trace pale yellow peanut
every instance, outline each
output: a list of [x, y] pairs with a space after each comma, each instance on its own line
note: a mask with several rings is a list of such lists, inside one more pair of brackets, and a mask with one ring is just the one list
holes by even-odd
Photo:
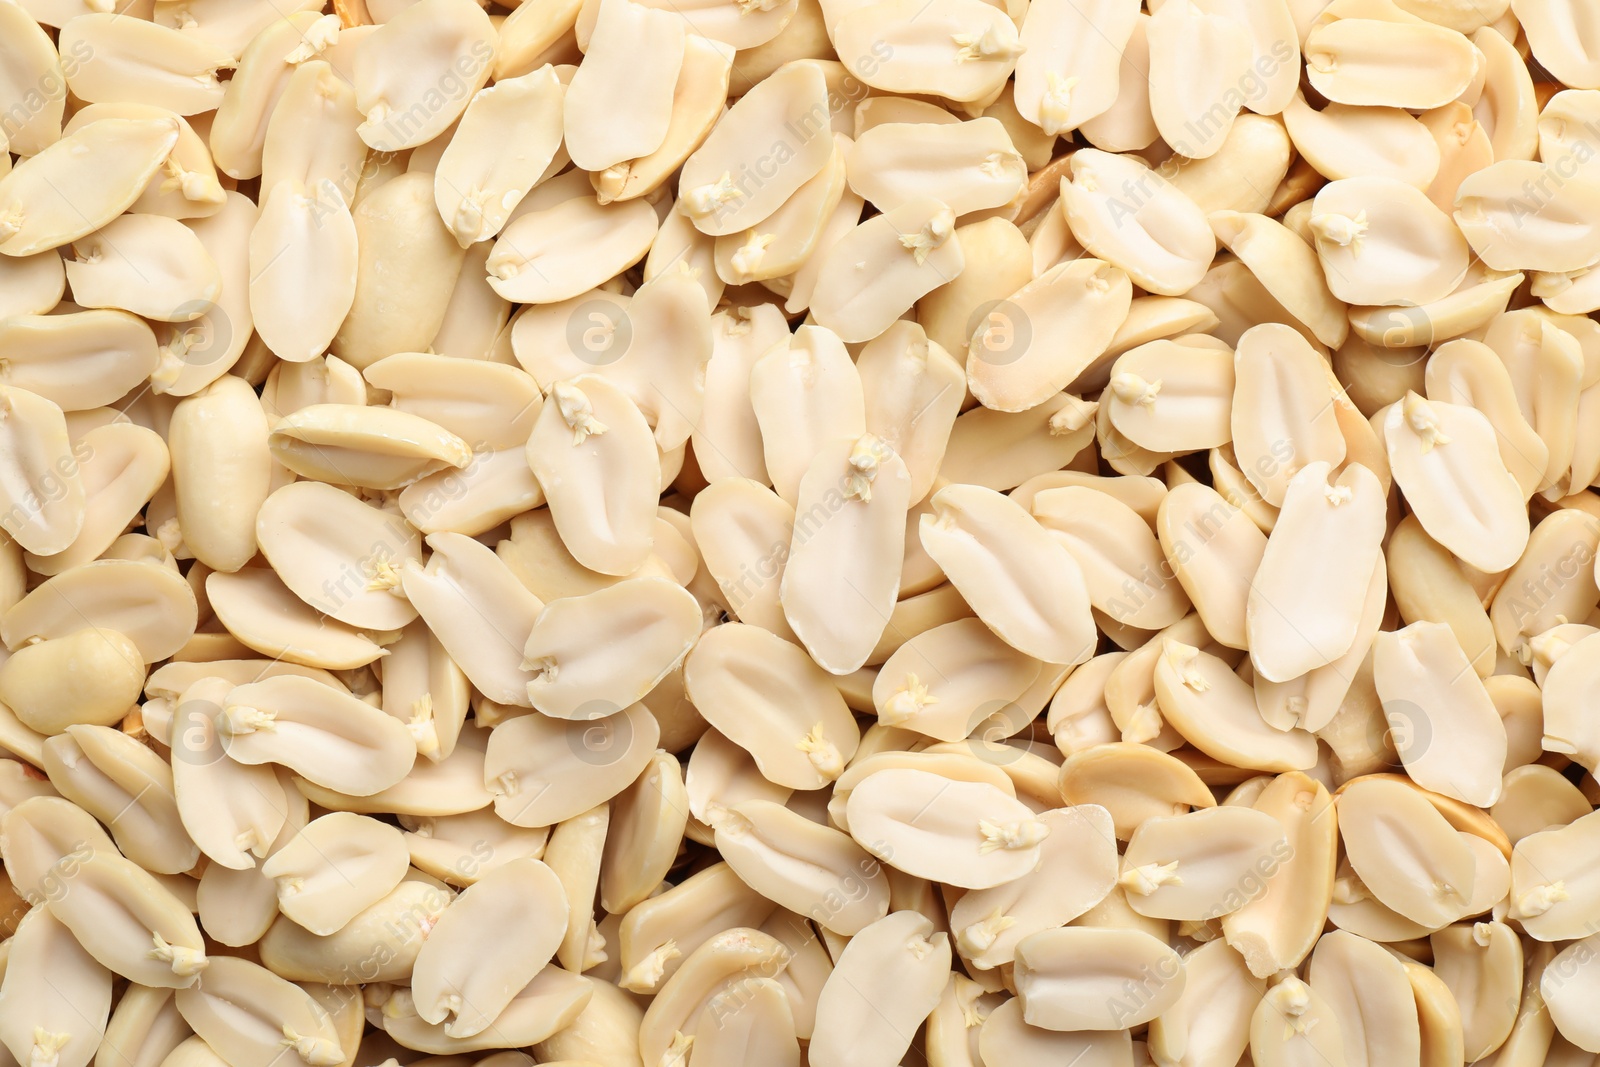
[[821, 925], [837, 933], [853, 936], [888, 913], [890, 902], [889, 882], [879, 862], [843, 833], [814, 823], [772, 801], [750, 800], [732, 807], [714, 823], [716, 845], [731, 868], [744, 882], [778, 904], [814, 918]]
[[1142, 629], [1159, 629], [1177, 622], [1191, 610], [1189, 600], [1171, 573], [1154, 534], [1134, 510], [1112, 496], [1082, 485], [1040, 490], [1033, 499], [1032, 514], [1071, 553], [1083, 571], [1092, 606], [1119, 622]]
[[[1329, 482], [1329, 464], [1319, 460], [1305, 466], [1290, 480], [1279, 516], [1253, 581], [1246, 612], [1252, 662], [1263, 677], [1280, 682], [1336, 659], [1351, 647], [1359, 627], [1361, 602], [1366, 592], [1366, 583], [1378, 561], [1383, 528], [1382, 489], [1373, 473], [1356, 463]], [[1305, 566], [1315, 556], [1316, 566]]]
[[1178, 1063], [1222, 1063], [1241, 1055], [1248, 1048], [1251, 1017], [1264, 991], [1264, 982], [1246, 969], [1244, 960], [1222, 939], [1203, 944], [1185, 957], [1184, 966], [1187, 977], [1182, 995], [1172, 1007], [1151, 1022], [1147, 1042], [1155, 1054]]
[[714, 1067], [749, 1062], [748, 1056], [778, 1067], [794, 1067], [799, 1063], [800, 1049], [794, 1034], [794, 1022], [784, 988], [772, 979], [755, 978], [745, 988], [725, 990], [712, 997], [692, 1035], [697, 1057]]
[[[1429, 401], [1409, 392], [1404, 400], [1390, 408], [1383, 427], [1391, 468], [1401, 489], [1428, 533], [1468, 564], [1491, 573], [1509, 568], [1521, 555], [1527, 543], [1517, 499], [1519, 484], [1504, 466], [1490, 421], [1472, 408], [1453, 404]], [[1466, 515], [1494, 515], [1490, 524]]]
[[[599, 2], [583, 61], [578, 68], [565, 101], [566, 145], [582, 170], [596, 171], [652, 153], [665, 141], [672, 116], [672, 91], [683, 63], [683, 20], [640, 4]], [[637, 96], [624, 90], [624, 86], [644, 91]]]
[[851, 791], [849, 804], [850, 832], [859, 844], [899, 871], [971, 888], [986, 888], [1009, 881], [1032, 869], [1039, 862], [1039, 845], [1050, 831], [1024, 804], [986, 783], [955, 781], [929, 771], [890, 767], [870, 774]]
[[129, 214], [116, 219], [96, 233], [73, 242], [73, 256], [64, 266], [77, 304], [91, 308], [113, 308], [133, 312], [150, 319], [182, 322], [197, 317], [199, 310], [221, 295], [221, 272], [192, 231], [178, 221], [156, 214]]
[[1271, 323], [1254, 327], [1240, 338], [1234, 360], [1236, 380], [1230, 418], [1233, 429], [1233, 446], [1240, 470], [1267, 502], [1280, 507], [1290, 479], [1309, 463], [1324, 461], [1337, 466], [1346, 456], [1346, 445], [1338, 429], [1336, 414], [1320, 359], [1310, 345], [1291, 328]]
[[656, 446], [639, 408], [619, 389], [598, 376], [586, 375], [555, 385], [534, 426], [527, 445], [529, 464], [546, 492], [552, 515], [567, 547], [580, 562], [603, 573], [625, 575], [638, 567], [649, 553], [655, 505], [660, 489], [660, 471], [654, 459]]
[[486, 15], [463, 5], [443, 0], [431, 0], [425, 7], [398, 15], [374, 34], [357, 54], [353, 72], [358, 106], [366, 120], [359, 129], [362, 139], [379, 151], [394, 151], [423, 144], [446, 129], [466, 107], [471, 93], [460, 94], [443, 106], [435, 106], [425, 99], [426, 89], [448, 73], [456, 73], [475, 91], [489, 79], [494, 53], [495, 32]]
[[319, 188], [323, 179], [331, 181], [346, 204], [352, 203], [357, 182], [367, 160], [368, 150], [355, 131], [362, 117], [356, 107], [355, 90], [327, 60], [325, 51], [323, 58], [305, 60], [296, 65], [268, 114], [262, 136], [262, 190], [269, 192], [282, 181], [295, 181], [309, 188]]
[[263, 198], [260, 217], [251, 233], [249, 245], [250, 274], [249, 297], [252, 318], [264, 342], [278, 357], [295, 363], [315, 359], [326, 352], [353, 305], [356, 295], [359, 259], [358, 233], [352, 214], [333, 181], [325, 177], [310, 185], [288, 177], [278, 182]]
[[334, 355], [300, 363], [288, 363], [281, 361], [271, 370], [262, 386], [262, 406], [271, 421], [318, 403], [366, 404], [365, 384], [357, 370]]
[[1293, 320], [1324, 344], [1334, 348], [1342, 344], [1350, 329], [1345, 307], [1330, 291], [1312, 245], [1289, 228], [1265, 215], [1220, 211], [1208, 217], [1220, 243], [1234, 253], [1245, 267], [1248, 278], [1235, 283], [1238, 287], [1251, 290], [1251, 297], [1266, 314], [1251, 315], [1245, 325], [1277, 319], [1274, 305], [1282, 307]]
[[1222, 919], [1225, 940], [1241, 955], [1251, 974], [1260, 979], [1303, 960], [1311, 950], [1326, 923], [1338, 847], [1337, 820], [1331, 799], [1324, 786], [1297, 772], [1283, 774], [1266, 786], [1253, 803], [1255, 809], [1274, 816], [1282, 825], [1290, 852], [1263, 871], [1264, 889]]
[[385, 654], [383, 648], [364, 633], [324, 618], [297, 596], [268, 567], [247, 567], [234, 574], [216, 572], [206, 576], [205, 592], [218, 621], [246, 647], [268, 656], [283, 658], [294, 664], [327, 669], [347, 669], [367, 664]]
[[[236, 376], [227, 374], [196, 394], [181, 401], [173, 413], [169, 441], [173, 462], [178, 526], [185, 543], [215, 571], [237, 572], [255, 553], [255, 517], [268, 495], [272, 472], [267, 419], [248, 384]], [[212, 427], [226, 428], [224, 433], [212, 433]]]
[[1471, 925], [1455, 925], [1430, 938], [1435, 953], [1434, 969], [1455, 996], [1462, 1013], [1464, 1045], [1469, 1056], [1483, 1050], [1501, 1048], [1517, 1020], [1524, 973], [1524, 950], [1512, 928], [1501, 922], [1482, 922]]
[[180, 991], [174, 999], [182, 1016], [230, 1067], [264, 1067], [282, 1055], [285, 1048], [309, 1067], [333, 1067], [344, 1059], [331, 1018], [325, 1010], [303, 990], [257, 965], [241, 959], [222, 957], [214, 961], [205, 982]]
[[1161, 136], [1152, 114], [1149, 71], [1149, 16], [1141, 14], [1134, 24], [1126, 45], [1121, 51], [1115, 98], [1107, 110], [1084, 122], [1081, 128], [1087, 140], [1097, 148], [1110, 152], [1130, 151], [1149, 147]]
[[1324, 1001], [1343, 1039], [1344, 1063], [1381, 1063], [1397, 1052], [1404, 1057], [1420, 1056], [1421, 1030], [1404, 966], [1379, 945], [1346, 931], [1337, 931], [1322, 938], [1312, 956], [1308, 974], [1310, 989]]
[[[930, 93], [961, 101], [982, 99], [996, 91], [1006, 80], [1023, 50], [1015, 26], [999, 9], [988, 10], [968, 0], [939, 0], [918, 19], [912, 18], [915, 8], [898, 0], [856, 8], [838, 19], [831, 34], [841, 61], [874, 88], [896, 93]], [[875, 62], [881, 50], [887, 47], [888, 56]]]
[[905, 641], [883, 664], [871, 689], [879, 722], [906, 730], [913, 730], [944, 741], [963, 741], [989, 714], [1022, 695], [1041, 673], [1041, 664], [1009, 646], [977, 619], [969, 618], [938, 625]]
[[1118, 357], [1111, 369], [1109, 404], [1111, 424], [1136, 444], [1157, 451], [1188, 451], [1217, 446], [1231, 439], [1231, 401], [1234, 390], [1233, 351], [1213, 338], [1185, 335], [1172, 340], [1158, 340], [1136, 346]]
[[[566, 911], [555, 874], [543, 862], [528, 857], [505, 865], [465, 890], [440, 916], [417, 958], [412, 992], [421, 1018], [436, 1025], [453, 1016], [445, 1031], [453, 1036], [470, 1037], [489, 1026], [522, 987], [532, 980], [552, 957], [566, 924]], [[537, 909], [525, 907], [537, 901]]]
[[609, 715], [561, 721], [538, 715], [522, 715], [491, 730], [484, 765], [484, 781], [493, 794], [496, 814], [516, 826], [549, 826], [578, 815], [620, 793], [646, 768], [659, 735], [659, 727], [643, 706], [636, 704]]
[[1050, 701], [1046, 725], [1059, 749], [1066, 758], [1100, 744], [1115, 741], [1121, 734], [1104, 701], [1104, 685], [1107, 677], [1126, 654], [1118, 651], [1095, 657], [1074, 671], [1057, 689]]
[[[19, 6], [0, 16], [5, 26], [7, 40], [5, 48], [0, 97], [12, 106], [24, 103], [23, 120], [7, 131], [10, 150], [27, 155], [36, 154], [61, 137], [66, 85], [60, 57], [41, 25]], [[53, 91], [41, 93], [39, 89], [53, 85]]]
[[398, 588], [397, 569], [407, 561], [420, 559], [420, 539], [393, 515], [368, 506], [351, 495], [317, 482], [296, 482], [278, 489], [264, 502], [256, 518], [256, 536], [262, 550], [286, 584], [311, 606], [349, 625], [376, 630], [397, 630], [415, 618], [415, 608], [392, 592]]
[[753, 928], [733, 928], [714, 936], [692, 952], [650, 1003], [637, 1029], [639, 1053], [649, 1061], [660, 1061], [672, 1047], [683, 1048], [685, 1030], [692, 1030], [709, 1000], [720, 990], [757, 978], [773, 978], [784, 970], [794, 953], [774, 937]]
[[69, 929], [44, 908], [35, 908], [21, 921], [6, 958], [5, 976], [0, 981], [0, 1004], [6, 1009], [0, 1025], [0, 1038], [15, 1061], [52, 1067], [84, 1067], [91, 1062], [104, 1032], [111, 1001], [112, 974], [81, 947]]
[[232, 688], [222, 699], [216, 724], [223, 748], [231, 760], [248, 765], [268, 763], [287, 767], [311, 782], [353, 796], [371, 795], [400, 783], [417, 758], [415, 742], [403, 723], [352, 695], [343, 694], [306, 677], [282, 676]]
[[822, 254], [811, 305], [813, 319], [848, 342], [865, 341], [880, 333], [926, 294], [962, 274], [965, 264], [953, 211], [941, 201], [925, 195], [911, 197], [885, 213], [861, 223]]
[[467, 442], [437, 424], [401, 409], [331, 403], [311, 405], [284, 417], [272, 426], [268, 441], [273, 458], [298, 475], [336, 484], [376, 489], [398, 489], [446, 467], [463, 468], [471, 461], [471, 450]]
[[108, 558], [77, 566], [40, 584], [0, 617], [0, 638], [14, 651], [37, 638], [47, 639], [67, 636], [87, 626], [119, 632], [129, 638], [146, 664], [157, 662], [174, 654], [194, 633], [198, 609], [192, 588], [173, 570], [154, 562]]
[[106, 822], [124, 854], [152, 873], [173, 874], [193, 868], [199, 851], [183, 829], [177, 807], [170, 766], [132, 738], [110, 727], [77, 725], [45, 742], [44, 770], [67, 797]]
[[[845, 674], [859, 668], [872, 655], [894, 608], [906, 535], [912, 483], [904, 460], [881, 438], [869, 433], [853, 439], [839, 438], [824, 444], [815, 454], [797, 487], [795, 528], [780, 584], [780, 598], [786, 619], [814, 660], [832, 674]], [[848, 596], [864, 602], [864, 608], [841, 620], [836, 606]]]
[[938, 199], [958, 215], [1005, 205], [1020, 191], [1026, 179], [1026, 167], [1000, 120], [986, 117], [955, 124], [892, 122], [880, 124], [860, 133], [845, 157], [851, 188], [881, 210], [887, 211], [921, 195]]
[[96, 1055], [96, 1063], [108, 1067], [156, 1067], [167, 1055], [192, 1036], [187, 1025], [178, 1014], [169, 989], [132, 986], [119, 999], [106, 1026], [106, 1038]]
[[1316, 1062], [1345, 1063], [1345, 1041], [1339, 1027], [1339, 1018], [1325, 999], [1302, 980], [1290, 973], [1265, 994], [1255, 1009], [1250, 1023], [1250, 1050], [1253, 1061], [1265, 1067], [1285, 1067]]
[[189, 836], [206, 856], [230, 870], [250, 870], [267, 854], [289, 817], [292, 806], [287, 798], [293, 787], [270, 766], [248, 766], [226, 758], [218, 725], [222, 703], [234, 686], [221, 678], [203, 678], [189, 687], [174, 709], [171, 737], [173, 752], [173, 785], [179, 815]]
[[1597, 88], [1597, 74], [1595, 28], [1583, 9], [1567, 0], [1519, 0], [1514, 9], [1519, 19], [1526, 25], [1531, 47], [1538, 59], [1565, 83], [1587, 89]]
[[258, 942], [262, 962], [274, 973], [294, 981], [350, 984], [363, 981], [392, 982], [409, 980], [425, 929], [429, 929], [454, 897], [445, 885], [415, 872], [381, 900], [359, 914], [335, 934], [321, 938], [280, 915]]
[[1018, 944], [1015, 980], [1025, 1019], [1032, 1025], [1060, 1031], [1125, 1029], [1161, 1014], [1178, 1000], [1186, 986], [1183, 961], [1177, 954], [1149, 934], [1133, 929], [1094, 929], [1079, 927], [1067, 927], [1035, 933]]
[[[1570, 945], [1554, 957], [1546, 968], [1540, 982], [1540, 994], [1551, 1019], [1561, 1035], [1569, 1059], [1576, 1062], [1592, 1057], [1593, 1046], [1600, 1045], [1600, 1038], [1584, 1007], [1594, 992], [1595, 973], [1590, 956], [1594, 948], [1593, 939], [1586, 938]], [[1550, 1060], [1558, 1062], [1563, 1050], [1553, 1043]]]
[[212, 126], [211, 141], [213, 155], [224, 172], [242, 179], [262, 174], [264, 147], [271, 115], [287, 88], [298, 62], [329, 58], [327, 48], [336, 41], [339, 28], [337, 18], [301, 10], [288, 15], [257, 33], [240, 55], [233, 77], [226, 85]]
[[588, 719], [594, 712], [630, 705], [650, 691], [682, 659], [700, 633], [702, 622], [699, 608], [690, 594], [663, 577], [627, 580], [585, 596], [566, 598], [546, 606], [536, 619], [524, 647], [524, 669], [531, 673], [527, 696], [542, 713], [560, 718]]
[[0, 308], [7, 313], [7, 318], [25, 316], [42, 315], [54, 308], [64, 295], [66, 282], [63, 261], [59, 255], [47, 252], [29, 256], [7, 258], [0, 262], [0, 277], [6, 281], [6, 294]]
[[[204, 934], [220, 944], [232, 946], [253, 945], [266, 935], [280, 915], [275, 884], [263, 874], [259, 866], [237, 870], [208, 862], [194, 890], [194, 908]], [[309, 803], [296, 792], [285, 796], [292, 810], [272, 843], [273, 849], [283, 846], [299, 832], [309, 820]]]
[[0, 698], [26, 726], [48, 736], [58, 734], [79, 723], [105, 727], [118, 721], [137, 700], [144, 679], [144, 666], [140, 650], [128, 637], [113, 630], [88, 627], [57, 638], [25, 646], [0, 666]]
[[1408, 516], [1389, 537], [1388, 553], [1392, 563], [1392, 588], [1402, 619], [1408, 622], [1439, 622], [1449, 626], [1480, 677], [1492, 669], [1495, 652], [1495, 639], [1490, 619], [1476, 592], [1467, 581], [1461, 564], [1423, 531], [1419, 523]]
[[701, 944], [722, 930], [742, 926], [759, 926], [777, 906], [744, 883], [726, 863], [719, 863], [688, 877], [675, 886], [634, 906], [627, 912], [620, 927], [618, 948], [623, 988], [642, 993], [652, 993]]
[[1392, 633], [1380, 634], [1373, 647], [1374, 681], [1391, 728], [1398, 753], [1410, 776], [1421, 786], [1480, 807], [1489, 807], [1499, 798], [1505, 749], [1501, 740], [1506, 732], [1494, 705], [1450, 629], [1442, 623], [1418, 622]]
[[799, 789], [816, 789], [837, 778], [859, 744], [859, 732], [843, 700], [825, 672], [798, 647], [750, 624], [726, 623], [705, 633], [685, 661], [684, 675], [689, 697], [712, 725], [754, 757], [764, 775], [776, 784]]
[[[1595, 552], [1593, 544], [1600, 544], [1600, 527], [1592, 516], [1569, 508], [1550, 513], [1531, 533], [1523, 556], [1509, 572], [1490, 604], [1490, 618], [1498, 644], [1520, 657], [1527, 650], [1528, 638], [1558, 624], [1558, 617], [1575, 617], [1590, 612], [1589, 597], [1600, 599], [1600, 589], [1590, 593], [1590, 567], [1585, 565]], [[1554, 581], [1546, 580], [1546, 590], [1540, 593], [1533, 574], [1554, 574]]]
[[1266, 547], [1266, 539], [1245, 513], [1208, 487], [1195, 483], [1176, 486], [1162, 498], [1156, 526], [1162, 549], [1174, 576], [1188, 595], [1208, 632], [1220, 643], [1240, 649], [1248, 645], [1246, 626], [1249, 588]]
[[189, 115], [212, 110], [223, 100], [224, 88], [217, 78], [218, 69], [235, 66], [234, 57], [210, 43], [180, 34], [174, 29], [140, 19], [122, 19], [113, 13], [94, 10], [70, 20], [70, 29], [63, 24], [61, 47], [72, 54], [86, 56], [87, 62], [77, 62], [67, 80], [75, 95], [91, 103], [129, 98]]
[[279, 905], [285, 914], [315, 934], [325, 936], [336, 932], [362, 911], [397, 886], [406, 872], [408, 854], [398, 829], [363, 816], [336, 811], [312, 821], [262, 865], [262, 875], [275, 882]]
[[0, 522], [8, 535], [26, 550], [46, 555], [66, 549], [82, 530], [86, 506], [79, 458], [72, 448], [61, 407], [44, 397], [20, 388], [0, 387], [0, 432], [5, 442], [5, 463], [0, 466], [0, 503], [6, 504], [6, 513]]
[[[1428, 192], [1442, 166], [1441, 148], [1426, 124], [1401, 108], [1348, 105], [1333, 103], [1319, 111], [1312, 109], [1298, 93], [1283, 111], [1283, 118], [1293, 144], [1331, 181], [1359, 177], [1391, 177]], [[1447, 109], [1442, 108], [1426, 114], [1436, 117]], [[1435, 200], [1442, 211], [1449, 208]]]
[[141, 867], [112, 850], [96, 850], [80, 860], [48, 905], [53, 915], [76, 935], [87, 951], [111, 971], [141, 985], [180, 988], [192, 987], [209, 964], [200, 933], [190, 910]]
[[31, 796], [11, 807], [0, 822], [0, 853], [4, 856], [9, 880], [22, 899], [46, 903], [49, 896], [60, 896], [65, 879], [72, 876], [91, 853], [98, 851], [116, 851], [116, 846], [92, 816], [69, 801], [51, 793]]
[[[1600, 193], [1594, 179], [1581, 174], [1570, 179], [1559, 179], [1546, 164], [1527, 160], [1501, 159], [1462, 180], [1455, 200], [1455, 220], [1474, 250], [1491, 267], [1501, 270], [1571, 271], [1592, 264], [1600, 237], [1588, 222], [1586, 205], [1591, 204]], [[1520, 224], [1514, 219], [1516, 192], [1527, 181], [1550, 188], [1544, 208]]]
[[1287, 852], [1287, 843], [1276, 821], [1268, 814], [1239, 806], [1226, 806], [1164, 818], [1147, 819], [1132, 835], [1124, 855], [1120, 882], [1134, 911], [1159, 917], [1198, 920], [1217, 918], [1241, 906], [1247, 897], [1239, 889], [1249, 874]]
[[1042, 843], [1039, 869], [1005, 885], [968, 892], [950, 911], [950, 922], [957, 950], [979, 967], [997, 967], [1013, 961], [1019, 943], [1029, 935], [1067, 923], [1099, 903], [1114, 886], [1116, 874], [1115, 837], [1109, 813], [1096, 805], [1077, 805], [1045, 811], [1039, 819], [1051, 830]]
[[774, 345], [784, 340], [788, 329], [776, 309], [763, 305], [742, 309], [733, 309], [713, 315], [713, 353], [705, 368], [704, 405], [700, 422], [695, 426], [692, 441], [703, 472], [710, 481], [737, 475], [762, 481], [767, 480], [761, 433], [748, 390], [752, 366]]
[[1020, 43], [1025, 50], [1016, 65], [1016, 107], [1021, 116], [1052, 136], [1070, 131], [1111, 109], [1119, 94], [1119, 68], [1127, 40], [1132, 36], [1139, 12], [1137, 6], [1116, 0], [1110, 0], [1084, 9], [1071, 4], [1042, 3], [1036, 11], [1030, 6], [1021, 26]]
[[400, 492], [398, 503], [403, 516], [423, 534], [450, 532], [474, 536], [496, 528], [507, 519], [524, 514], [529, 509], [546, 503], [543, 490], [528, 466], [524, 449], [520, 447], [476, 452], [463, 470], [447, 468], [413, 482]]
[[[601, 203], [644, 197], [660, 189], [704, 140], [720, 118], [730, 82], [734, 51], [722, 42], [691, 32], [686, 36], [681, 66], [671, 93], [671, 113], [664, 137], [657, 148], [637, 158], [620, 161], [590, 177]], [[683, 228], [693, 234], [700, 234], [687, 214], [677, 214]], [[703, 16], [697, 13], [694, 24], [709, 31]], [[756, 18], [740, 20], [747, 26], [766, 20]], [[781, 6], [763, 14], [780, 13]], [[646, 279], [653, 276], [647, 266]]]
[[[25, 256], [65, 245], [98, 229], [131, 205], [176, 143], [179, 131], [176, 121], [148, 119], [108, 119], [88, 126], [41, 151], [0, 179], [0, 252], [10, 256]], [[83, 166], [84, 158], [95, 161]]]
[[924, 546], [987, 625], [1021, 652], [1052, 663], [1080, 663], [1092, 654], [1092, 620], [1087, 618], [1089, 599], [1081, 570], [1068, 552], [1029, 514], [998, 493], [973, 486], [949, 486], [933, 496], [933, 513], [922, 517], [921, 533]]
[[28, 566], [37, 573], [52, 576], [93, 559], [108, 550], [167, 479], [171, 461], [165, 442], [153, 431], [131, 424], [113, 424], [93, 428], [79, 437], [79, 444], [87, 453], [80, 472], [85, 492], [84, 524], [77, 538], [65, 550], [46, 556], [24, 555]]
[[[1084, 401], [1069, 393], [1059, 391], [1033, 407], [1012, 414], [979, 405], [956, 417], [939, 474], [947, 482], [978, 485], [1005, 493], [1035, 478], [1053, 474], [1085, 452], [1095, 438], [1098, 401]], [[927, 497], [916, 510], [923, 513], [932, 505]]]
[[779, 601], [782, 575], [794, 524], [794, 510], [767, 487], [746, 478], [718, 478], [698, 494], [689, 514], [702, 561], [739, 621], [756, 624], [787, 640], [794, 637]]
[[177, 120], [180, 130], [178, 143], [133, 206], [134, 210], [187, 220], [209, 217], [219, 212], [228, 198], [218, 179], [215, 165], [208, 146], [188, 120], [163, 107], [129, 101], [125, 102], [89, 104], [74, 113], [62, 131], [66, 136], [90, 123], [105, 118]]
[[[936, 932], [932, 921], [915, 912], [898, 912], [878, 920], [853, 937], [839, 957], [817, 1001], [817, 1029], [808, 1048], [808, 1057], [820, 1067], [843, 1067], [893, 1061], [902, 1055], [916, 1026], [934, 1008], [945, 985], [951, 950], [946, 933]], [[873, 997], [868, 991], [893, 987], [891, 996]]]
[[[545, 967], [523, 988], [515, 992], [506, 1008], [480, 1033], [469, 1037], [452, 1037], [446, 1030], [447, 1025], [428, 1024], [417, 1014], [412, 994], [404, 988], [396, 988], [380, 1010], [385, 1029], [398, 1040], [403, 1038], [407, 1045], [440, 1056], [495, 1049], [507, 1042], [540, 1043], [574, 1022], [590, 1002], [595, 982], [551, 964]], [[507, 1063], [520, 1064], [524, 1054], [501, 1051]]]
[[1438, 926], [1452, 921], [1464, 912], [1473, 889], [1475, 866], [1472, 852], [1418, 791], [1394, 781], [1368, 779], [1346, 786], [1336, 803], [1340, 832], [1353, 868], [1378, 900], [1416, 922]]
[[[833, 150], [832, 137], [817, 135], [820, 118], [828, 115], [825, 78], [818, 64], [797, 62], [763, 81], [720, 119], [700, 146], [686, 158], [678, 183], [682, 209], [702, 232], [716, 237], [754, 226], [773, 213], [789, 196], [824, 166]], [[797, 133], [787, 135], [798, 142], [788, 145], [781, 158], [769, 158], [761, 163], [763, 171], [772, 170], [771, 178], [758, 184], [752, 180], [752, 168], [791, 122]]]
[[1493, 425], [1501, 458], [1507, 469], [1513, 473], [1526, 496], [1543, 486], [1545, 471], [1550, 462], [1549, 450], [1517, 403], [1518, 396], [1507, 368], [1487, 346], [1464, 339], [1446, 343], [1426, 362], [1426, 399], [1467, 405], [1478, 409]]
[[1155, 701], [1163, 717], [1186, 739], [1206, 753], [1236, 765], [1276, 772], [1309, 769], [1315, 762], [1316, 745], [1313, 735], [1298, 727], [1283, 731], [1268, 724], [1261, 716], [1249, 685], [1227, 668], [1226, 663], [1207, 652], [1164, 636], [1154, 672]]
[[1062, 263], [1050, 268], [995, 307], [968, 340], [967, 369], [970, 387], [985, 406], [1010, 413], [1035, 407], [1090, 369], [1111, 343], [1127, 315], [1131, 300], [1131, 284], [1124, 269], [1090, 257]]
[[[1216, 242], [1200, 206], [1157, 171], [1148, 169], [1128, 158], [1088, 149], [1071, 156], [1070, 177], [1061, 181], [1062, 206], [1073, 233], [1089, 252], [1127, 271], [1132, 281], [1147, 292], [1172, 296], [1182, 295], [1201, 280], [1216, 250]], [[1124, 199], [1129, 188], [1137, 191], [1131, 215]]]
[[752, 756], [715, 729], [707, 729], [696, 744], [685, 770], [685, 785], [688, 806], [694, 819], [712, 829], [725, 811], [734, 805], [750, 799], [772, 800], [781, 804], [791, 797], [793, 790], [773, 784], [762, 773]]
[[673, 755], [658, 750], [636, 780], [617, 798], [613, 806], [613, 825], [608, 826], [606, 848], [602, 863], [600, 890], [602, 905], [609, 914], [619, 914], [650, 895], [660, 885], [677, 858], [677, 843], [683, 839], [689, 815], [683, 769]]

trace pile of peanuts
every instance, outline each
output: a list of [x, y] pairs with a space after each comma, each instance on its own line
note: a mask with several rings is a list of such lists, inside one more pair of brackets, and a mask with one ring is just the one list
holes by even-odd
[[1600, 1035], [1600, 10], [1593, 0], [359, 0], [8, 0], [4, 0], [0, 4], [0, 1067], [1598, 1067]]

